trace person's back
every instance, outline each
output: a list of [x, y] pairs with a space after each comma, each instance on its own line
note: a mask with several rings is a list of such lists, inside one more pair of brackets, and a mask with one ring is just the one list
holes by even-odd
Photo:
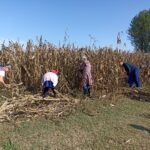
[[58, 83], [58, 74], [59, 74], [58, 70], [53, 70], [49, 72], [48, 72], [43, 75], [42, 81], [43, 91], [43, 95], [44, 97], [48, 95], [48, 91], [51, 90], [52, 90], [52, 91], [55, 97], [56, 95], [56, 93], [55, 88]]
[[123, 63], [123, 65], [125, 69], [128, 73], [130, 73], [136, 70], [140, 70], [139, 69], [136, 65], [129, 63]]
[[5, 68], [1, 66], [0, 67], [0, 77], [5, 77]]
[[87, 60], [83, 62], [85, 66], [83, 70], [83, 73], [91, 73], [91, 65], [89, 61]]
[[52, 72], [48, 72], [44, 74], [43, 79], [43, 83], [46, 81], [52, 81], [53, 83], [54, 88], [58, 83], [58, 75]]
[[7, 66], [0, 65], [0, 83], [1, 83], [6, 87], [7, 87], [9, 86], [5, 84], [4, 80], [5, 76], [5, 72], [7, 72], [11, 69], [11, 65], [5, 65]]
[[140, 75], [140, 71], [138, 67], [136, 65], [129, 63], [124, 62], [120, 62], [120, 65], [124, 67], [125, 71], [127, 72], [128, 78], [128, 83], [131, 88], [133, 85], [134, 84], [136, 84], [136, 87], [141, 87]]

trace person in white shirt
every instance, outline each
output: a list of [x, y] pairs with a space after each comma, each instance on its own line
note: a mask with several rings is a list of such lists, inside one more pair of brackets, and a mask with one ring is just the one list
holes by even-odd
[[55, 88], [58, 83], [58, 77], [59, 71], [57, 70], [53, 70], [44, 74], [42, 80], [43, 94], [42, 93], [43, 97], [49, 96], [48, 95], [48, 91], [51, 90], [52, 90], [52, 91], [55, 97], [56, 95], [56, 93]]
[[7, 72], [11, 69], [11, 65], [8, 65], [4, 66], [0, 65], [0, 83], [2, 83], [5, 87], [9, 87], [8, 86], [4, 81], [5, 76], [5, 72]]

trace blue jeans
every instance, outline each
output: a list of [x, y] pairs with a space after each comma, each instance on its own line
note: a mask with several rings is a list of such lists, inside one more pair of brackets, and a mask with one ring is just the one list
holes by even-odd
[[89, 95], [90, 97], [91, 87], [89, 84], [87, 84], [83, 86], [83, 89], [84, 95]]
[[140, 75], [140, 71], [137, 69], [134, 70], [129, 74], [128, 83], [130, 87], [132, 87], [134, 83], [136, 86], [137, 87], [141, 87]]
[[47, 96], [48, 95], [48, 91], [51, 89], [53, 92], [53, 93], [55, 97], [56, 93], [54, 89], [53, 82], [51, 81], [45, 81], [43, 87], [43, 96]]

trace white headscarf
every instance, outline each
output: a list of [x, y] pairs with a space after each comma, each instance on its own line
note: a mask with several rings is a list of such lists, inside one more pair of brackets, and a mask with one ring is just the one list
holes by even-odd
[[81, 60], [83, 61], [87, 60], [87, 58], [84, 54], [82, 57], [81, 55]]

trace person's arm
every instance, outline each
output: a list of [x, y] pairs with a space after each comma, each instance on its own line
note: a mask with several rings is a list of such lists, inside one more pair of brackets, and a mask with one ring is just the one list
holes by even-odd
[[129, 64], [125, 63], [124, 62], [123, 66], [128, 76], [130, 73], [130, 68]]
[[7, 86], [4, 81], [4, 78], [2, 77], [0, 77], [0, 81], [6, 88]]
[[54, 74], [56, 75], [52, 76], [51, 80], [52, 84], [52, 88], [51, 89], [54, 95], [55, 98], [57, 94], [57, 90], [55, 89], [58, 83], [59, 78], [58, 75]]
[[44, 79], [45, 73], [42, 77], [41, 82], [42, 88], [44, 85]]
[[82, 74], [83, 74], [83, 70], [84, 70], [86, 64], [83, 62], [80, 64], [79, 72]]

